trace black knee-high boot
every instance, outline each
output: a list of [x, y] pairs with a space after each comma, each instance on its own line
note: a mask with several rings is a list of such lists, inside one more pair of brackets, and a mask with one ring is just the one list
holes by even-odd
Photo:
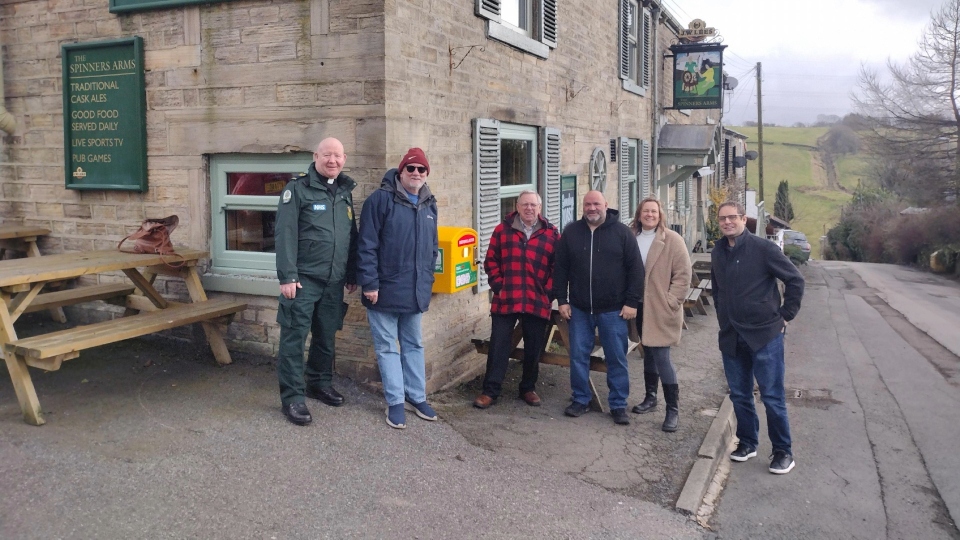
[[659, 381], [659, 375], [656, 373], [644, 372], [645, 388], [645, 398], [641, 403], [633, 407], [632, 412], [640, 414], [646, 413], [655, 409], [657, 404], [657, 388]]
[[662, 426], [662, 430], [666, 432], [673, 432], [677, 430], [678, 426], [678, 408], [679, 388], [679, 384], [664, 384], [663, 386], [666, 405], [666, 412], [665, 419]]

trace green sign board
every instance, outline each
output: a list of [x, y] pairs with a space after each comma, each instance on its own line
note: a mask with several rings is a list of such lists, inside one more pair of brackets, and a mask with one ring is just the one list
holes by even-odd
[[443, 274], [444, 272], [443, 254], [444, 252], [443, 248], [438, 248], [438, 255], [435, 262], [435, 274]]
[[66, 44], [62, 46], [64, 141], [66, 188], [71, 189], [99, 189], [143, 191], [147, 189], [145, 98], [142, 37], [133, 37], [100, 42]]
[[182, 6], [216, 2], [226, 0], [110, 0], [109, 5], [109, 11], [112, 13], [122, 13], [148, 10], [179, 7]]

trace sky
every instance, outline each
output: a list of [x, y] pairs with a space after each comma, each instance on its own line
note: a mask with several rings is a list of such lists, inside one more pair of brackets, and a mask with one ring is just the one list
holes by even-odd
[[900, 64], [918, 50], [917, 44], [934, 11], [938, 11], [945, 0], [807, 0], [802, 2], [786, 0], [662, 0], [663, 4], [684, 28], [695, 18], [703, 19], [707, 26], [715, 28], [727, 47], [724, 51], [724, 72], [740, 81], [735, 90], [726, 93], [723, 117], [723, 124], [734, 126], [757, 120], [756, 63], [761, 63], [764, 124], [793, 125], [799, 122], [807, 124], [815, 122], [818, 115], [844, 115], [853, 111], [851, 95], [856, 91], [861, 65], [884, 74], [888, 59]]

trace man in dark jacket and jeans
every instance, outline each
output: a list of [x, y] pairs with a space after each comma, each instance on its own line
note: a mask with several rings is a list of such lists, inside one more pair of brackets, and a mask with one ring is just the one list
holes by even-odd
[[[281, 295], [279, 302], [277, 320], [281, 328], [278, 359], [278, 374], [283, 412], [289, 421], [298, 425], [306, 425], [313, 420], [304, 402], [306, 396], [332, 406], [341, 406], [345, 399], [331, 386], [335, 353], [335, 334], [342, 324], [344, 285], [349, 292], [356, 290], [356, 249], [357, 231], [351, 192], [357, 183], [342, 172], [346, 158], [343, 146], [336, 138], [326, 138], [319, 144], [307, 173], [289, 182], [281, 194], [276, 217], [276, 263]], [[313, 335], [305, 369], [303, 359], [303, 350], [307, 332]]]
[[539, 362], [545, 346], [546, 330], [551, 314], [551, 293], [556, 243], [559, 237], [557, 228], [540, 215], [541, 199], [535, 191], [522, 191], [518, 197], [515, 212], [511, 212], [493, 231], [484, 263], [490, 286], [494, 294], [491, 303], [491, 334], [482, 393], [473, 401], [474, 408], [487, 409], [499, 398], [512, 347], [513, 328], [519, 320], [522, 329], [524, 346], [523, 372], [519, 387], [519, 397], [531, 406], [541, 406], [541, 401], [535, 390], [539, 369]]
[[[712, 253], [712, 292], [719, 323], [719, 346], [736, 418], [738, 446], [730, 455], [732, 461], [743, 462], [755, 456], [758, 443], [759, 421], [754, 404], [753, 389], [755, 376], [766, 410], [767, 426], [773, 449], [769, 471], [775, 474], [786, 474], [793, 468], [792, 443], [785, 401], [784, 378], [784, 338], [787, 324], [799, 311], [804, 289], [804, 279], [798, 270], [774, 243], [745, 231], [746, 219], [743, 207], [734, 202], [725, 202], [718, 207], [718, 223], [727, 241], [719, 240]], [[785, 286], [782, 304], [776, 279], [781, 280]]]
[[437, 421], [437, 415], [425, 399], [425, 361], [421, 330], [421, 315], [428, 309], [431, 298], [435, 264], [438, 252], [437, 211], [436, 200], [426, 183], [431, 168], [424, 153], [420, 148], [411, 148], [403, 157], [398, 168], [387, 171], [380, 188], [369, 196], [364, 203], [361, 215], [358, 246], [358, 283], [361, 287], [387, 404], [386, 423], [397, 430], [405, 428], [404, 400], [409, 401], [418, 417], [430, 421]]
[[591, 395], [589, 379], [590, 354], [595, 342], [594, 336], [598, 329], [607, 369], [608, 401], [614, 421], [622, 426], [630, 423], [625, 409], [629, 391], [629, 380], [626, 357], [628, 346], [628, 322], [636, 317], [638, 306], [643, 296], [644, 272], [640, 252], [632, 230], [618, 220], [619, 211], [607, 209], [607, 203], [600, 191], [589, 191], [585, 197], [583, 218], [565, 227], [558, 244], [554, 274], [553, 295], [557, 300], [561, 317], [569, 320], [571, 385], [573, 402], [565, 410], [566, 416], [579, 417], [587, 411]]

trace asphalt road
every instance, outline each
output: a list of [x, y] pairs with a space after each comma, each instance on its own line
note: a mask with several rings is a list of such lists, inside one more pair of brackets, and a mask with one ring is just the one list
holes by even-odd
[[[786, 346], [788, 402], [797, 466], [789, 475], [780, 476], [767, 473], [770, 448], [762, 418], [759, 456], [745, 463], [732, 463], [727, 483], [710, 524], [722, 538], [889, 538], [960, 538], [955, 520], [960, 516], [960, 392], [960, 363], [952, 339], [960, 333], [960, 287], [954, 282], [899, 267], [816, 261], [804, 269], [808, 284], [800, 315], [790, 326]], [[942, 344], [935, 337], [947, 336]]]
[[[593, 412], [575, 420], [561, 416], [569, 395], [568, 370], [545, 366], [541, 382], [544, 406], [534, 409], [508, 398], [487, 412], [470, 408], [476, 382], [433, 397], [442, 421], [430, 424], [408, 413], [408, 428], [400, 432], [385, 426], [381, 394], [339, 378], [335, 381], [349, 403], [337, 409], [307, 400], [315, 419], [309, 427], [295, 427], [280, 416], [274, 359], [235, 354], [233, 366], [215, 367], [209, 353], [189, 344], [158, 338], [131, 340], [86, 351], [54, 373], [32, 372], [48, 424], [38, 427], [23, 424], [8, 376], [0, 371], [0, 539], [111, 538], [421, 538], [654, 538], [704, 539], [714, 535], [671, 507], [702, 440], [723, 394], [721, 370], [713, 357], [695, 352], [710, 349], [716, 321], [702, 316], [695, 325], [707, 339], [690, 339], [691, 347], [677, 362], [691, 377], [682, 402], [681, 431], [668, 435], [659, 431], [663, 411], [635, 419], [629, 427], [615, 426], [609, 416]], [[17, 322], [20, 333], [49, 331], [44, 313]], [[520, 365], [513, 365], [510, 377], [515, 385]]]

